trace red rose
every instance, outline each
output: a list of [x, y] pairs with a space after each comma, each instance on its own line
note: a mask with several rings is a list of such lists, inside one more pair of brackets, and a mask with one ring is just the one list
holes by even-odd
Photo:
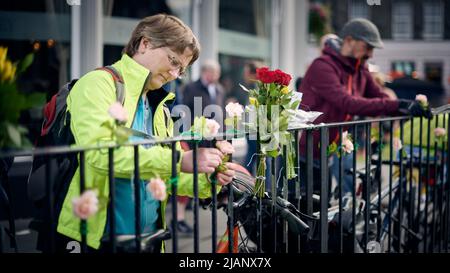
[[275, 72], [277, 76], [277, 80], [275, 82], [281, 85], [288, 86], [291, 80], [291, 76], [278, 69], [274, 71]]
[[264, 83], [272, 83], [276, 81], [277, 79], [276, 73], [274, 71], [270, 71], [267, 67], [261, 67], [263, 68], [256, 69], [257, 77], [257, 79]]
[[274, 71], [270, 71], [267, 67], [261, 67], [263, 68], [256, 69], [257, 77], [257, 79], [264, 83], [275, 83], [286, 86], [290, 84], [291, 76], [278, 69]]

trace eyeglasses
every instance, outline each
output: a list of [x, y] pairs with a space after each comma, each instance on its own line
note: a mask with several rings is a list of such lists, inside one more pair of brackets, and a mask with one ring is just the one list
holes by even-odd
[[163, 49], [166, 51], [170, 65], [171, 66], [173, 70], [177, 70], [178, 76], [180, 78], [184, 76], [186, 71], [186, 68], [182, 66], [182, 64], [180, 60], [175, 57], [171, 55], [170, 51], [172, 51], [167, 47]]

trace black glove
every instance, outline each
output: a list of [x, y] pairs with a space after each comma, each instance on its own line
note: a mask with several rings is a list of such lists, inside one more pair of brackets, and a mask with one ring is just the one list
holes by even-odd
[[432, 114], [430, 110], [430, 107], [423, 107], [420, 103], [419, 101], [413, 100], [406, 100], [400, 99], [399, 102], [399, 112], [406, 115], [411, 115], [415, 117], [426, 117], [427, 119], [431, 119], [433, 115]]

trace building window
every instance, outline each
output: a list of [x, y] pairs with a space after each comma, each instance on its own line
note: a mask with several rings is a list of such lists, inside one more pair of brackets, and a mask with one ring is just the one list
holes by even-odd
[[364, 18], [369, 19], [369, 11], [367, 2], [364, 0], [353, 0], [348, 3], [350, 3], [349, 10], [349, 20], [356, 18]]
[[410, 77], [415, 77], [416, 71], [415, 62], [413, 61], [408, 61], [400, 60], [398, 61], [393, 61], [391, 64], [391, 76], [393, 79], [405, 77], [405, 76]]
[[392, 19], [392, 35], [393, 39], [398, 40], [408, 40], [413, 38], [413, 11], [411, 3], [403, 1], [399, 2], [395, 1], [397, 2], [393, 2]]
[[427, 1], [423, 3], [423, 12], [424, 20], [423, 39], [443, 39], [443, 8], [442, 1]]

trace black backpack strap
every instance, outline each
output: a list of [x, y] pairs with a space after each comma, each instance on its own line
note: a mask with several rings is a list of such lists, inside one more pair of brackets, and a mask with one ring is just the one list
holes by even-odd
[[122, 77], [118, 70], [112, 66], [106, 66], [101, 68], [97, 68], [96, 70], [102, 70], [107, 72], [110, 73], [114, 81], [116, 89], [116, 95], [117, 101], [124, 105], [125, 97], [125, 93], [124, 82]]

